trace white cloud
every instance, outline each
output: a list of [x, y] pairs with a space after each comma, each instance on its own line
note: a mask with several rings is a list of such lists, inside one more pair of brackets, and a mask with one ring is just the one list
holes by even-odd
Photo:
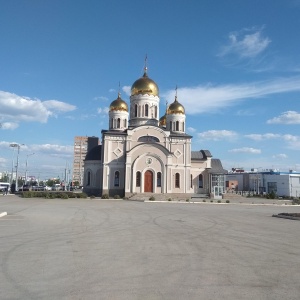
[[[77, 108], [75, 106], [56, 100], [52, 100], [42, 101], [38, 99], [32, 99], [25, 97], [19, 96], [15, 94], [3, 91], [0, 91], [0, 117], [4, 122], [11, 123], [11, 125], [8, 125], [12, 130], [14, 125], [16, 129], [18, 123], [23, 122], [37, 122], [46, 123], [49, 117], [56, 113], [72, 111]], [[15, 125], [12, 124], [15, 123]]]
[[107, 107], [103, 107], [105, 108], [97, 108], [97, 112], [98, 114], [102, 114], [107, 115], [109, 112], [109, 108]]
[[3, 122], [5, 123], [0, 123], [0, 129], [7, 130], [12, 130], [16, 129], [19, 125], [18, 123], [12, 122]]
[[263, 141], [272, 139], [276, 139], [280, 141], [279, 142], [283, 143], [286, 148], [293, 150], [300, 150], [300, 136], [297, 136], [289, 134], [276, 134], [268, 133], [266, 134], [253, 134], [245, 135], [246, 138], [249, 138], [256, 141]]
[[299, 113], [295, 111], [287, 111], [283, 113], [278, 117], [274, 117], [274, 118], [267, 121], [267, 124], [300, 124], [300, 113]]
[[[195, 114], [211, 112], [216, 112], [223, 108], [232, 106], [248, 99], [253, 99], [265, 97], [275, 94], [287, 93], [288, 92], [300, 91], [300, 77], [296, 76], [295, 77], [285, 78], [279, 78], [267, 81], [261, 81], [245, 84], [232, 85], [234, 84], [215, 86], [210, 84], [193, 87], [185, 87], [177, 89], [178, 100], [185, 108], [187, 114]], [[174, 100], [174, 90], [169, 90], [162, 94], [168, 101], [171, 104]]]
[[0, 165], [1, 167], [5, 167], [7, 160], [4, 158], [0, 157]]
[[52, 111], [59, 112], [67, 112], [72, 111], [76, 109], [76, 106], [70, 104], [55, 100], [46, 100], [48, 101], [43, 101], [42, 104], [48, 109]]
[[272, 158], [277, 159], [285, 159], [289, 157], [285, 154], [276, 154], [278, 155], [273, 155]]
[[244, 153], [259, 154], [261, 153], [261, 150], [259, 149], [257, 149], [249, 147], [241, 147], [243, 148], [238, 148], [230, 150], [229, 151], [229, 152], [236, 153]]
[[298, 136], [291, 135], [289, 134], [284, 134], [286, 135], [282, 135], [282, 138], [286, 141], [291, 142], [295, 142], [299, 141], [298, 142], [300, 141], [300, 137]]
[[124, 93], [128, 96], [132, 95], [131, 94], [131, 86], [123, 86], [122, 89]]
[[45, 154], [54, 155], [73, 155], [74, 149], [74, 147], [72, 146], [65, 146], [54, 144], [34, 144], [32, 145], [28, 145], [28, 149], [29, 151], [40, 152]]
[[279, 134], [267, 133], [265, 134], [253, 134], [245, 135], [245, 137], [249, 138], [256, 141], [260, 141], [268, 139], [277, 139], [283, 137]]
[[98, 97], [94, 97], [93, 100], [100, 101], [106, 101], [110, 100], [106, 97], [104, 96], [100, 96]]
[[205, 140], [212, 140], [217, 141], [225, 139], [233, 139], [237, 137], [237, 133], [233, 132], [234, 131], [222, 130], [210, 130], [205, 132], [199, 133], [197, 134], [198, 138]]
[[227, 45], [222, 47], [220, 51], [219, 56], [224, 56], [234, 54], [242, 58], [252, 58], [263, 52], [267, 48], [271, 41], [268, 37], [264, 37], [262, 33], [262, 28], [259, 29], [253, 28], [249, 29], [244, 29], [238, 32], [234, 32], [230, 33], [228, 38], [229, 42]]
[[196, 129], [192, 127], [188, 127], [187, 130], [187, 131], [192, 133], [196, 132]]
[[252, 110], [238, 110], [236, 113], [237, 116], [254, 116], [256, 113]]

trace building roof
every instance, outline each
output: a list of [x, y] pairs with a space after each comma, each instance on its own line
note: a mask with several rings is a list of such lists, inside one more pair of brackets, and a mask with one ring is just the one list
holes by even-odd
[[209, 169], [209, 173], [212, 173], [217, 174], [215, 173], [227, 174], [228, 171], [224, 169], [223, 168], [222, 164], [220, 159], [212, 159], [211, 162], [211, 169]]
[[212, 156], [209, 150], [202, 150], [198, 151], [191, 151], [191, 159], [194, 160], [201, 160], [209, 158], [207, 157], [212, 157]]
[[99, 145], [94, 147], [87, 153], [87, 154], [85, 158], [86, 161], [93, 160], [101, 160], [102, 146], [103, 145]]

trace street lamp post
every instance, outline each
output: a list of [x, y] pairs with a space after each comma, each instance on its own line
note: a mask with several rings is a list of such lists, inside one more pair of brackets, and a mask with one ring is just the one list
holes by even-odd
[[11, 142], [10, 147], [16, 148], [18, 149], [17, 154], [16, 170], [16, 181], [15, 190], [18, 191], [18, 171], [19, 157], [20, 147], [25, 144], [12, 143]]
[[35, 154], [36, 153], [30, 153], [32, 154], [27, 154], [26, 161], [25, 176], [25, 184], [27, 184], [27, 178], [28, 164], [28, 157]]
[[10, 182], [10, 186], [13, 182], [14, 172], [14, 160], [15, 148], [13, 149], [12, 164], [12, 168]]

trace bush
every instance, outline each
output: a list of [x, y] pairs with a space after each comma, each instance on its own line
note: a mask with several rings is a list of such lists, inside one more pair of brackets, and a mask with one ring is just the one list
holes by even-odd
[[101, 199], [109, 199], [109, 195], [107, 194], [103, 194], [101, 197]]
[[76, 194], [72, 192], [66, 191], [68, 192], [64, 192], [68, 195], [68, 198], [76, 198]]
[[267, 199], [275, 199], [276, 195], [277, 194], [273, 191], [272, 191], [268, 194], [267, 195]]
[[86, 193], [82, 192], [83, 193], [74, 193], [75, 196], [76, 194], [76, 198], [84, 198], [84, 199], [88, 198], [88, 195]]
[[149, 199], [150, 201], [154, 201], [155, 199], [154, 195], [153, 197], [152, 195]]
[[300, 205], [300, 197], [299, 199], [295, 198], [294, 198], [292, 202], [293, 205]]
[[114, 198], [115, 199], [120, 199], [120, 196], [119, 195], [115, 195]]
[[24, 198], [32, 198], [36, 197], [48, 199], [61, 198], [61, 199], [76, 198], [87, 198], [87, 194], [85, 193], [78, 193], [59, 191], [61, 192], [43, 191], [26, 191], [24, 192], [20, 192], [20, 196]]
[[201, 201], [206, 202], [206, 200], [204, 199]]
[[61, 199], [68, 199], [69, 198], [67, 194], [65, 193], [61, 193], [60, 196]]
[[25, 191], [27, 192], [22, 192], [21, 196], [24, 198], [32, 198], [32, 192], [30, 191]]
[[187, 198], [186, 201], [187, 202], [189, 202], [191, 200]]
[[90, 199], [94, 199], [95, 197], [96, 196], [92, 195], [91, 194]]
[[226, 203], [230, 203], [230, 201], [228, 200], [226, 200]]
[[214, 200], [210, 200], [211, 204], [213, 201]]
[[172, 199], [170, 198], [168, 198], [168, 201], [172, 201]]
[[221, 203], [221, 200], [216, 201], [219, 203]]

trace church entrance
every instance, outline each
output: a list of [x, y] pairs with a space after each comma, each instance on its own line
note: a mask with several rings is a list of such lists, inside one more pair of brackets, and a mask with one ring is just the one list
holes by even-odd
[[148, 169], [145, 173], [144, 178], [144, 192], [153, 192], [153, 172], [149, 170]]

